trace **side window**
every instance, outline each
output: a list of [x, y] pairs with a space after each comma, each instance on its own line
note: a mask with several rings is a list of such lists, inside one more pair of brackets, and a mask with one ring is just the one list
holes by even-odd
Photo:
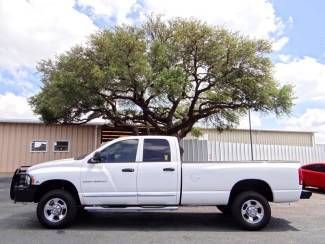
[[311, 165], [303, 166], [304, 169], [310, 170], [316, 172], [325, 172], [325, 165], [321, 164], [313, 164]]
[[122, 162], [135, 162], [136, 160], [136, 156], [138, 144], [138, 140], [136, 139], [130, 139], [128, 140], [120, 141], [113, 144], [107, 147], [103, 150], [102, 150], [100, 154], [101, 156], [101, 162], [105, 163]]
[[320, 164], [316, 164], [314, 168], [314, 171], [319, 172], [325, 172], [325, 165]]
[[325, 165], [323, 164], [321, 164], [320, 167], [320, 172], [325, 172]]
[[303, 166], [302, 168], [308, 170], [313, 170], [313, 166], [315, 165], [305, 165], [307, 166]]
[[47, 146], [48, 142], [44, 140], [34, 140], [36, 141], [32, 141], [31, 146], [31, 152], [47, 152]]
[[168, 141], [164, 139], [144, 139], [143, 158], [143, 162], [168, 162], [171, 160], [170, 151], [170, 146]]
[[69, 152], [69, 141], [65, 140], [59, 140], [55, 142], [54, 145], [54, 152]]
[[319, 172], [319, 165], [317, 164], [315, 164], [312, 168], [313, 171], [318, 172]]

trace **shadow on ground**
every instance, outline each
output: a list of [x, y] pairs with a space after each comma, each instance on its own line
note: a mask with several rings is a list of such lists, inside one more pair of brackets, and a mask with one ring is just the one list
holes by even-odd
[[[88, 213], [82, 216], [78, 217], [74, 224], [68, 230], [84, 230], [123, 231], [197, 231], [228, 232], [236, 232], [241, 231], [234, 222], [231, 216], [226, 216], [220, 213], [205, 213], [181, 212], [167, 213], [162, 212], [158, 213]], [[20, 229], [29, 230], [42, 229], [36, 218], [35, 213], [26, 213], [18, 216], [11, 216], [10, 222], [11, 222], [10, 226], [5, 226], [0, 223], [0, 229]], [[292, 226], [290, 222], [284, 219], [278, 218], [272, 218], [270, 224], [263, 231], [270, 232], [299, 231], [299, 230]], [[62, 230], [57, 232], [60, 233], [65, 230]], [[2, 221], [7, 222], [4, 218]]]
[[308, 187], [309, 188], [305, 188], [305, 189], [310, 191], [314, 193], [323, 194], [325, 194], [325, 189], [321, 189]]
[[[116, 231], [120, 230], [129, 231], [200, 231], [223, 232], [236, 232], [240, 231], [231, 216], [224, 215], [217, 211], [215, 212], [169, 212], [123, 213], [87, 213], [78, 217], [74, 224], [68, 230], [91, 230]], [[44, 229], [39, 223], [36, 217], [35, 209], [36, 205], [28, 203], [25, 207], [20, 204], [10, 213], [0, 218], [0, 230], [12, 229], [25, 230], [40, 230]], [[264, 231], [269, 232], [300, 231], [292, 226], [290, 222], [284, 219], [273, 217]], [[11, 205], [11, 201], [9, 198], [9, 190], [10, 182], [8, 177], [0, 177], [1, 188], [6, 190], [0, 194], [0, 205]], [[65, 230], [58, 230], [57, 233], [64, 233]], [[14, 203], [12, 206], [15, 207]]]

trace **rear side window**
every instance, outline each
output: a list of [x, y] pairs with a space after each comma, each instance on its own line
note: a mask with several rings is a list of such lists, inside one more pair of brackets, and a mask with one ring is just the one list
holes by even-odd
[[312, 170], [318, 172], [325, 172], [325, 168], [324, 165], [320, 164], [316, 164], [316, 166], [315, 164]]
[[303, 166], [304, 169], [313, 171], [318, 172], [325, 172], [325, 164], [313, 164], [311, 165]]
[[302, 168], [308, 170], [313, 170], [313, 166], [315, 165], [305, 165], [307, 166], [303, 166]]
[[143, 158], [143, 162], [168, 162], [171, 160], [170, 157], [170, 146], [168, 141], [164, 139], [144, 139]]
[[319, 171], [321, 172], [325, 172], [325, 165], [323, 164], [321, 165], [320, 166]]

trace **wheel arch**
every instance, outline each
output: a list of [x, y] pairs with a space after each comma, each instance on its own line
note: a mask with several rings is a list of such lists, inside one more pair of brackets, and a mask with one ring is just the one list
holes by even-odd
[[254, 191], [260, 194], [266, 198], [269, 202], [273, 202], [273, 193], [269, 184], [263, 180], [257, 179], [244, 179], [246, 180], [241, 180], [236, 183], [232, 188], [230, 194], [228, 203], [231, 203], [237, 195], [245, 191]]
[[42, 184], [40, 184], [35, 193], [34, 202], [39, 202], [43, 195], [52, 190], [61, 189], [66, 191], [70, 193], [75, 199], [77, 204], [79, 205], [81, 204], [77, 188], [76, 187], [73, 183], [67, 180], [61, 179], [54, 179], [43, 182]]

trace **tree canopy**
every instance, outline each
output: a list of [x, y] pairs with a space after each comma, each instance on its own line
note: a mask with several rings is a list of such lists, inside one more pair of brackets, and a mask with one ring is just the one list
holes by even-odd
[[265, 40], [256, 40], [220, 27], [216, 27], [195, 19], [174, 18], [168, 21], [156, 16], [148, 18], [142, 26], [124, 25], [100, 31], [90, 36], [87, 44], [76, 46], [53, 59], [41, 61], [37, 68], [41, 75], [43, 84], [40, 92], [31, 98], [30, 102], [35, 113], [39, 114], [45, 123], [84, 123], [96, 118], [102, 118], [115, 126], [131, 126], [135, 132], [140, 125], [150, 127], [160, 134], [175, 135], [182, 139], [198, 121], [206, 120], [217, 128], [233, 127], [248, 109], [279, 115], [289, 113], [292, 106], [292, 88], [289, 84], [281, 86], [273, 77], [270, 57], [271, 43]]

